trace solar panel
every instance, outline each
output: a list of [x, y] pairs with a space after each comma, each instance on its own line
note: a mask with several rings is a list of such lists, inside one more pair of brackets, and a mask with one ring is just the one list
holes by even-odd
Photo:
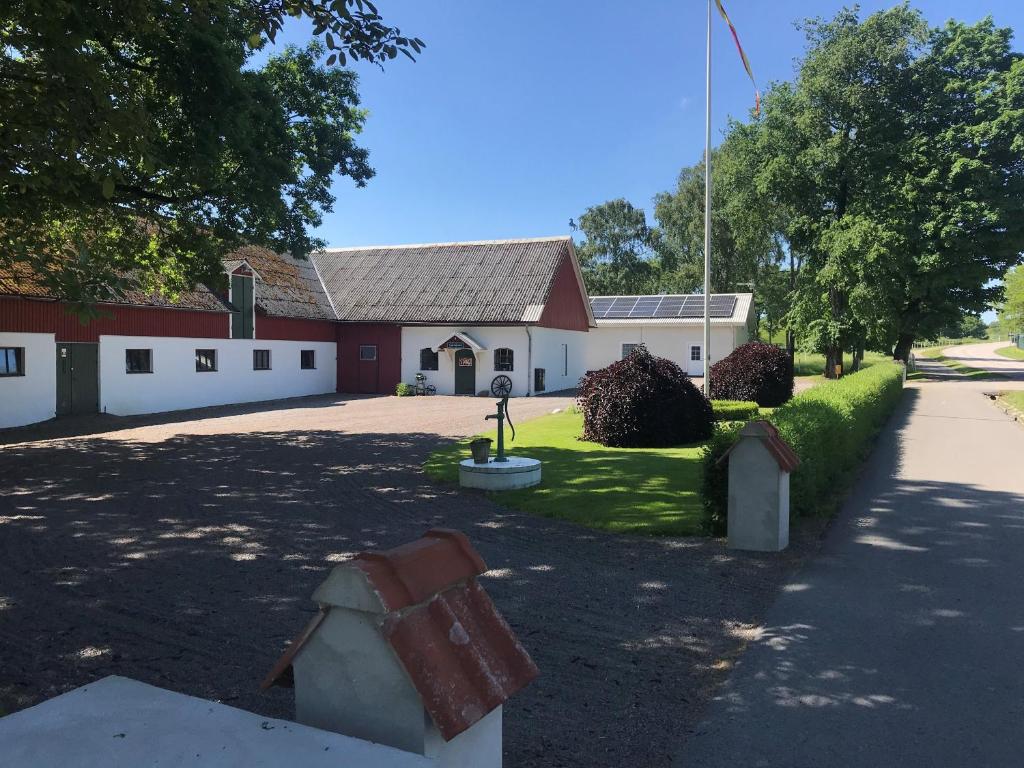
[[[599, 297], [591, 298], [591, 306], [595, 319], [667, 319], [672, 318], [699, 319], [704, 317], [704, 296], [699, 294], [690, 295], [666, 295]], [[727, 318], [732, 316], [738, 300], [737, 296], [732, 294], [715, 294], [710, 297], [710, 318]]]
[[631, 310], [629, 316], [632, 318], [651, 318], [655, 316], [657, 310], [663, 299], [661, 296], [644, 296], [638, 298], [637, 302]]
[[620, 297], [616, 298], [606, 315], [607, 318], [620, 318], [618, 319], [628, 318], [638, 299], [636, 296], [629, 296], [625, 297]]
[[591, 300], [591, 307], [595, 318], [598, 319], [605, 317], [613, 302], [613, 298], [609, 297], [598, 297]]

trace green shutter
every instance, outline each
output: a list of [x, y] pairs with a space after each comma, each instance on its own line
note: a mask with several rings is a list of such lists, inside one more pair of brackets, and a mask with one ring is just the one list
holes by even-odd
[[232, 338], [249, 339], [254, 338], [254, 322], [253, 309], [254, 289], [252, 276], [232, 275], [231, 280], [231, 295], [232, 303], [236, 309], [232, 316]]

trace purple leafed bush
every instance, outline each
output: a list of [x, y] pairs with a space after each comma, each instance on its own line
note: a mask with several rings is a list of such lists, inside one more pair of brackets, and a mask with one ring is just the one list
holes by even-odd
[[794, 380], [791, 362], [786, 352], [771, 344], [755, 341], [739, 346], [729, 355], [711, 366], [711, 399], [756, 401], [760, 407], [778, 407], [790, 399], [793, 393]]
[[624, 359], [600, 370], [588, 373], [581, 381], [577, 401], [584, 418], [584, 432], [581, 439], [612, 447], [664, 447], [696, 442], [707, 438], [711, 435], [714, 416], [709, 402], [678, 365], [666, 359], [653, 356], [642, 345]]

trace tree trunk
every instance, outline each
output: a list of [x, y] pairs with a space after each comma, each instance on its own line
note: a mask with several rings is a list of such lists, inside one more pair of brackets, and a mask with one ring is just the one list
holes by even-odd
[[791, 365], [795, 365], [795, 333], [791, 330], [787, 329], [786, 336], [786, 350], [789, 357]]
[[851, 372], [858, 372], [861, 368], [864, 356], [864, 348], [863, 344], [858, 344], [853, 351], [852, 363], [851, 368]]
[[909, 359], [909, 355], [916, 337], [911, 333], [901, 333], [892, 354], [894, 359], [902, 361], [906, 363]]
[[843, 373], [842, 369], [843, 363], [843, 350], [841, 346], [836, 344], [826, 347], [825, 353], [825, 369], [824, 374], [827, 379], [837, 379], [841, 377]]

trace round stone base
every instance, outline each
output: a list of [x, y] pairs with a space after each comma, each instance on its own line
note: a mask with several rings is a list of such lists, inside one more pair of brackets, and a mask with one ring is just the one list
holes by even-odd
[[459, 474], [461, 486], [489, 490], [505, 490], [525, 488], [537, 485], [541, 482], [541, 461], [534, 459], [509, 455], [506, 462], [497, 462], [492, 459], [485, 464], [475, 464], [472, 458], [460, 461]]

